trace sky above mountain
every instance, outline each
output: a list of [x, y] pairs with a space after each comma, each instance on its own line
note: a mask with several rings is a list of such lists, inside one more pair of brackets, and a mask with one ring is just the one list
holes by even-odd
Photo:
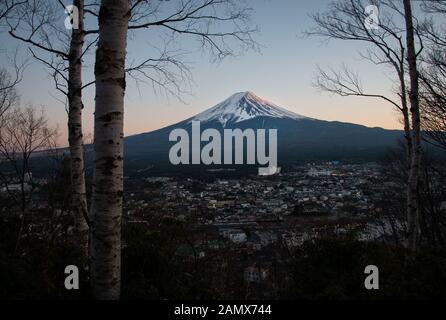
[[[312, 86], [316, 65], [337, 67], [344, 63], [359, 74], [366, 89], [371, 92], [386, 94], [390, 93], [391, 81], [386, 74], [386, 68], [380, 69], [361, 59], [357, 52], [363, 47], [356, 43], [334, 41], [327, 44], [316, 38], [304, 38], [303, 32], [313, 26], [309, 14], [326, 9], [329, 0], [253, 0], [248, 2], [254, 10], [253, 22], [260, 30], [255, 39], [262, 45], [261, 52], [247, 52], [243, 56], [227, 59], [220, 63], [211, 63], [208, 56], [199, 51], [192, 52], [186, 57], [191, 63], [194, 82], [191, 95], [183, 95], [184, 103], [153, 90], [152, 85], [141, 83], [137, 85], [132, 80], [128, 79], [125, 110], [125, 135], [147, 132], [185, 119], [200, 113], [237, 92], [252, 91], [295, 113], [323, 120], [336, 120], [361, 124], [372, 127], [377, 126], [390, 129], [401, 128], [397, 112], [387, 103], [374, 99], [339, 97], [320, 92]], [[19, 87], [23, 104], [44, 105], [53, 124], [58, 124], [61, 130], [60, 145], [66, 145], [66, 111], [47, 71], [43, 66], [35, 62], [27, 69], [24, 80]], [[149, 50], [151, 41], [157, 42], [158, 37], [153, 32], [141, 35], [133, 35], [128, 48], [133, 58]], [[91, 86], [84, 91], [84, 122], [86, 137], [93, 131], [94, 87]], [[5, 34], [0, 34], [1, 49], [14, 48], [17, 44]], [[86, 57], [85, 83], [92, 79], [92, 66], [94, 55]], [[187, 50], [196, 47], [196, 43], [190, 44], [191, 39], [186, 37], [179, 43]]]

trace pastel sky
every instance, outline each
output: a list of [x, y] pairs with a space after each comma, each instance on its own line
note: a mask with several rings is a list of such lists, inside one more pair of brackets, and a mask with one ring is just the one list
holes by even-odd
[[[260, 30], [255, 39], [262, 45], [261, 53], [249, 51], [240, 57], [227, 59], [217, 64], [209, 62], [209, 57], [201, 52], [193, 52], [186, 57], [191, 62], [194, 84], [192, 88], [193, 95], [184, 95], [185, 104], [172, 97], [166, 98], [164, 94], [155, 93], [150, 83], [137, 85], [129, 78], [127, 88], [125, 110], [125, 136], [153, 130], [182, 120], [206, 109], [225, 99], [236, 92], [251, 91], [291, 111], [310, 117], [326, 120], [336, 120], [386, 128], [401, 128], [398, 113], [386, 102], [371, 98], [340, 97], [320, 92], [312, 86], [316, 71], [316, 66], [337, 68], [344, 63], [359, 73], [364, 86], [369, 92], [385, 94], [389, 94], [392, 84], [386, 68], [379, 68], [361, 59], [358, 53], [364, 46], [357, 43], [334, 41], [326, 44], [317, 38], [306, 38], [301, 34], [313, 25], [308, 15], [325, 9], [329, 0], [252, 0], [251, 5], [254, 9], [253, 22]], [[66, 145], [66, 113], [63, 105], [57, 98], [63, 98], [55, 90], [52, 80], [44, 66], [36, 62], [26, 69], [25, 77], [19, 87], [23, 104], [44, 105], [52, 124], [58, 124], [61, 130], [60, 145]], [[133, 58], [143, 57], [149, 51], [152, 39], [158, 39], [155, 33], [133, 34], [128, 49]], [[84, 126], [86, 135], [93, 132], [94, 86], [84, 91]], [[13, 48], [17, 44], [3, 33], [0, 38], [3, 47]], [[192, 38], [183, 38], [180, 43], [189, 49], [194, 47]], [[87, 81], [91, 76], [92, 68], [90, 65], [85, 71]]]

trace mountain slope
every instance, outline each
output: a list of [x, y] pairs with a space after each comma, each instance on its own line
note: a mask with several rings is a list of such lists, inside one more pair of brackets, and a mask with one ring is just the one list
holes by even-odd
[[388, 148], [395, 146], [398, 140], [402, 138], [402, 132], [397, 130], [387, 130], [380, 128], [371, 128], [355, 124], [332, 121], [323, 121], [299, 115], [278, 106], [273, 103], [259, 97], [250, 91], [235, 94], [213, 107], [186, 120], [158, 130], [125, 138], [125, 155], [127, 163], [139, 167], [153, 166], [155, 167], [169, 164], [168, 154], [170, 148], [176, 142], [169, 142], [169, 134], [173, 129], [182, 128], [189, 132], [190, 137], [192, 121], [200, 121], [201, 131], [209, 128], [213, 128], [221, 132], [225, 129], [277, 129], [278, 141], [278, 157], [279, 165], [296, 161], [335, 160], [378, 160]]
[[197, 115], [190, 120], [205, 122], [212, 121], [218, 121], [224, 126], [233, 124], [259, 117], [266, 117], [286, 119], [294, 119], [294, 120], [307, 118], [284, 109], [266, 100], [259, 97], [252, 92], [241, 92], [233, 95], [224, 101], [209, 109]]

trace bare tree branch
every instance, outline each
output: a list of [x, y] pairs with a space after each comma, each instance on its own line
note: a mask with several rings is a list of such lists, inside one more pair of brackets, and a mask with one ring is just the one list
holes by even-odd
[[327, 72], [318, 67], [318, 75], [316, 81], [313, 85], [318, 88], [324, 91], [330, 92], [342, 96], [359, 96], [366, 97], [379, 98], [384, 100], [394, 105], [397, 109], [402, 110], [401, 106], [397, 103], [391, 99], [383, 95], [377, 94], [372, 94], [364, 92], [362, 85], [357, 74], [356, 74], [351, 71], [344, 65], [341, 71], [337, 71], [330, 69], [330, 73]]

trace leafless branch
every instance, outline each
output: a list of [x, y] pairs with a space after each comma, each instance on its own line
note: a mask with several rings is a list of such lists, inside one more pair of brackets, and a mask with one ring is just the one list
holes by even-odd
[[393, 100], [383, 95], [379, 94], [372, 94], [364, 92], [363, 87], [360, 80], [358, 75], [350, 70], [344, 65], [341, 71], [336, 71], [330, 68], [330, 72], [325, 71], [319, 67], [317, 73], [317, 79], [313, 85], [318, 88], [324, 91], [336, 94], [342, 96], [359, 96], [366, 97], [379, 98], [384, 100], [390, 103], [398, 109], [401, 110], [401, 106]]
[[219, 60], [235, 54], [233, 41], [237, 42], [244, 49], [258, 49], [258, 44], [252, 37], [259, 29], [250, 27], [250, 17], [252, 9], [244, 6], [243, 1], [227, 0], [191, 0], [179, 1], [176, 9], [172, 12], [163, 13], [164, 17], [158, 19], [160, 8], [160, 4], [153, 4], [153, 1], [141, 0], [135, 0], [132, 6], [132, 14], [129, 26], [129, 30], [148, 29], [155, 27], [162, 27], [175, 34], [189, 35], [197, 39], [200, 43], [202, 48], [209, 49], [213, 57]]

